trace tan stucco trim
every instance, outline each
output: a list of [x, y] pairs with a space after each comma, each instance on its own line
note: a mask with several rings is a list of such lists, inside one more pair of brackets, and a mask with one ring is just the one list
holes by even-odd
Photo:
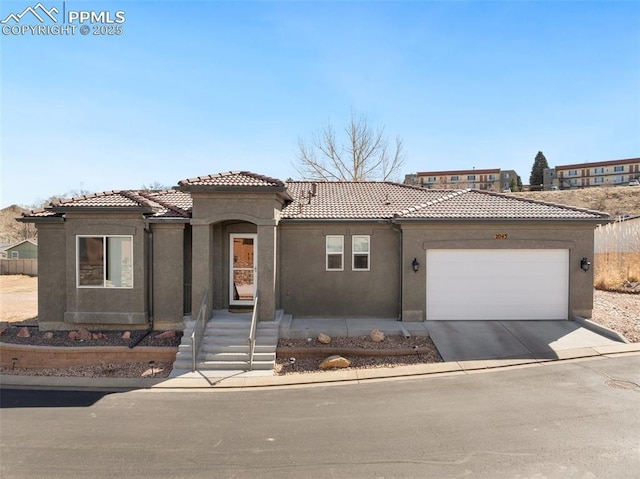
[[422, 250], [437, 249], [529, 249], [533, 248], [538, 249], [575, 249], [575, 241], [547, 240], [540, 240], [518, 239], [502, 242], [491, 239], [487, 240], [454, 240], [423, 241]]
[[197, 226], [206, 225], [210, 225], [226, 221], [239, 220], [251, 223], [260, 226], [277, 226], [278, 222], [276, 219], [269, 219], [261, 218], [241, 212], [232, 212], [215, 215], [217, 216], [202, 219], [191, 219], [191, 225]]

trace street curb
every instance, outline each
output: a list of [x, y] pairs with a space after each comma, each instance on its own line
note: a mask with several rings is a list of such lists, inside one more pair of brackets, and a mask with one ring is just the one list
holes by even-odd
[[580, 324], [587, 329], [614, 340], [622, 342], [627, 344], [631, 344], [629, 340], [625, 336], [618, 332], [594, 322], [588, 319], [578, 316], [574, 316], [574, 321]]

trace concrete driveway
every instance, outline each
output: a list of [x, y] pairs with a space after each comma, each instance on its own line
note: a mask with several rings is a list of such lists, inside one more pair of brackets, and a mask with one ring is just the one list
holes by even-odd
[[620, 343], [587, 329], [572, 321], [426, 321], [429, 334], [445, 362], [498, 359], [556, 359], [562, 356], [562, 351], [616, 344]]

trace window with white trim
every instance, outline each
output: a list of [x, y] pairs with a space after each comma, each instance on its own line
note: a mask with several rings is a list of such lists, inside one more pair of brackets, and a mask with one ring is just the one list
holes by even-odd
[[603, 184], [604, 182], [604, 178], [602, 177], [594, 177], [593, 179], [593, 183], [596, 184]]
[[79, 236], [76, 239], [77, 281], [77, 288], [133, 288], [133, 243], [132, 236], [105, 235], [101, 236]]
[[344, 268], [343, 264], [344, 248], [344, 235], [326, 235], [326, 271], [342, 271]]
[[614, 166], [614, 172], [624, 172], [624, 166]]
[[475, 175], [468, 175], [467, 178], [468, 181], [475, 181], [476, 177]]
[[12, 251], [11, 254], [11, 258], [14, 259], [19, 259], [19, 251]]
[[355, 271], [369, 271], [370, 267], [370, 235], [352, 235], [352, 269]]
[[604, 174], [604, 167], [597, 167], [599, 168], [594, 168], [593, 171], [594, 174]]
[[458, 180], [458, 176], [451, 176], [451, 182], [457, 182]]
[[578, 174], [577, 170], [571, 170], [568, 172], [568, 176], [577, 176]]

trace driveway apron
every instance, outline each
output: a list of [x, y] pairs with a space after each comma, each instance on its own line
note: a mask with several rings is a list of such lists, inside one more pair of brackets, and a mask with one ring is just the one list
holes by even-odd
[[601, 346], [620, 343], [585, 328], [572, 321], [427, 321], [427, 328], [432, 339], [444, 361], [461, 361], [495, 359], [553, 359], [558, 357], [557, 352], [564, 350]]

